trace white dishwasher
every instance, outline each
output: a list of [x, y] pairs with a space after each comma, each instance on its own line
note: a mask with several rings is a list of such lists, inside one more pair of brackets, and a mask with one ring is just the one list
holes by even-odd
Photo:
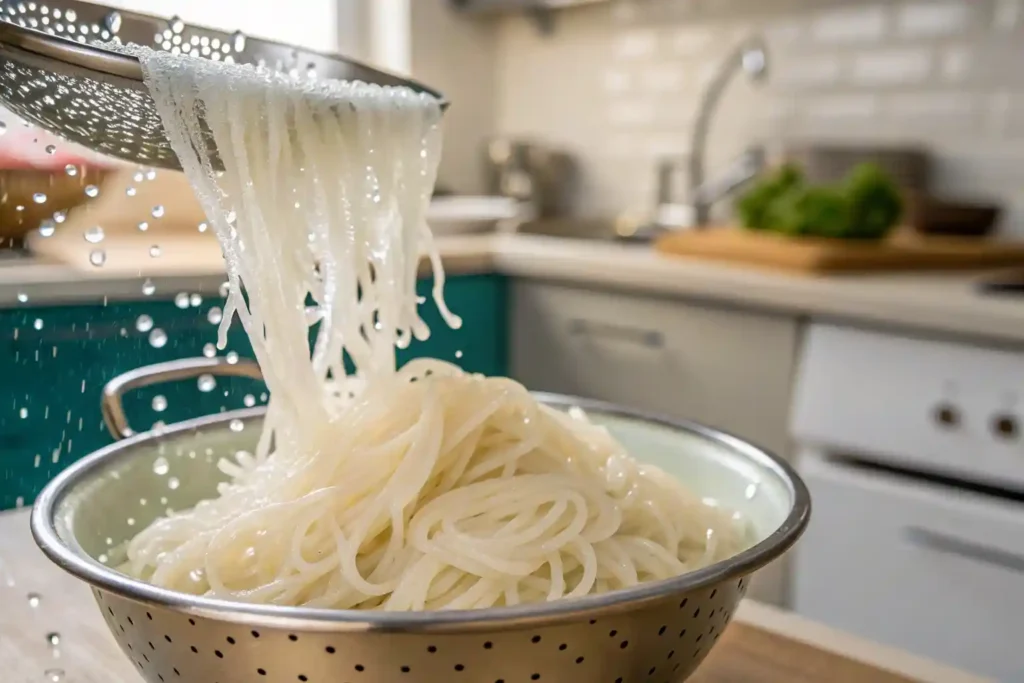
[[827, 325], [811, 325], [800, 360], [792, 416], [792, 433], [800, 446], [798, 466], [811, 491], [814, 509], [809, 529], [796, 549], [792, 581], [793, 609], [809, 618], [1007, 683], [1024, 682], [1024, 437], [1024, 352], [910, 338]]

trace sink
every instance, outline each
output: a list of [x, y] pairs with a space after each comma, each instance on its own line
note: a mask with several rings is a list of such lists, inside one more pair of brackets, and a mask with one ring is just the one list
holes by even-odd
[[622, 234], [622, 222], [610, 219], [576, 218], [552, 218], [524, 222], [518, 226], [517, 233], [527, 235], [535, 235], [573, 239], [580, 239], [613, 242], [650, 242], [657, 233], [650, 231], [639, 230], [631, 234]]

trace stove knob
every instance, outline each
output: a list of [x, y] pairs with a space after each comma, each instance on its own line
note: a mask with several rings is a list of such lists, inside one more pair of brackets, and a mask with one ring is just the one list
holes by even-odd
[[951, 429], [960, 425], [961, 417], [959, 410], [951, 404], [947, 403], [942, 403], [937, 406], [933, 414], [935, 420], [940, 427]]
[[1000, 438], [1006, 440], [1014, 440], [1019, 437], [1020, 429], [1020, 425], [1018, 419], [1012, 415], [1003, 414], [995, 417], [992, 422], [992, 429], [995, 435]]

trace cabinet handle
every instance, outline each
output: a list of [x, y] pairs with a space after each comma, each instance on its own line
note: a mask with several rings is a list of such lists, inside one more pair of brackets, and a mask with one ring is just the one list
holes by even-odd
[[1024, 555], [1018, 554], [984, 545], [963, 539], [918, 527], [911, 527], [907, 529], [906, 534], [911, 543], [933, 551], [949, 555], [955, 555], [1019, 573], [1024, 573]]
[[124, 411], [122, 397], [128, 391], [156, 384], [194, 378], [207, 374], [218, 376], [239, 376], [259, 380], [263, 379], [259, 366], [253, 361], [240, 359], [236, 362], [230, 362], [224, 357], [209, 358], [203, 357], [195, 357], [144, 366], [123, 373], [108, 382], [103, 388], [101, 400], [101, 410], [104, 422], [115, 439], [122, 439], [133, 435], [134, 431], [130, 426]]
[[571, 334], [578, 336], [602, 336], [634, 343], [652, 349], [659, 349], [664, 347], [664, 336], [660, 331], [610, 323], [584, 320], [578, 318], [570, 321], [569, 330]]

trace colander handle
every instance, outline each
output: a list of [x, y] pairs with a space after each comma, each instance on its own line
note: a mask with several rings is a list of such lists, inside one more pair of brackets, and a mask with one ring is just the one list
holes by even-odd
[[193, 357], [139, 367], [116, 376], [104, 386], [101, 397], [101, 409], [104, 422], [111, 435], [117, 440], [132, 436], [135, 432], [130, 426], [123, 407], [123, 395], [127, 392], [151, 385], [188, 379], [197, 378], [202, 375], [249, 377], [258, 380], [264, 379], [259, 367], [254, 361], [240, 359], [232, 361], [223, 357], [208, 358], [204, 357]]

